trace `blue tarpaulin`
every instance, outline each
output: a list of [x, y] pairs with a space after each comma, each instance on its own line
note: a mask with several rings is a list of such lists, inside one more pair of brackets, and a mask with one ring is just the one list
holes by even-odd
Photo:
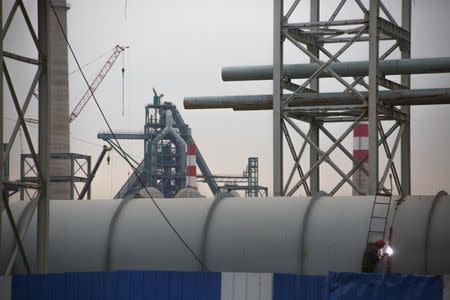
[[54, 300], [58, 299], [75, 300], [81, 299], [86, 300], [114, 299], [118, 300], [145, 299], [178, 300], [220, 300], [221, 273], [184, 272], [120, 271], [119, 272], [91, 273], [73, 273], [42, 275], [20, 275], [14, 276], [12, 286], [12, 300], [19, 300], [45, 300]]
[[398, 300], [408, 299], [421, 300], [442, 300], [443, 287], [442, 278], [439, 276], [430, 276], [407, 274], [362, 273], [335, 273], [331, 272], [328, 276], [328, 300], [335, 300], [371, 299]]

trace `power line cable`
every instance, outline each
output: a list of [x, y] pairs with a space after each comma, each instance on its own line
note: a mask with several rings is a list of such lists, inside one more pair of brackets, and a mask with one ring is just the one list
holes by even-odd
[[[62, 34], [69, 49], [78, 67], [83, 78], [91, 93], [95, 103], [103, 119], [112, 135], [120, 150], [125, 153], [119, 142], [116, 137], [102, 109], [97, 100], [93, 90], [92, 89], [87, 80], [71, 45], [64, 30], [58, 15], [54, 6], [52, 0], [48, 0]], [[146, 186], [140, 177], [137, 173], [136, 169], [126, 157], [123, 157], [132, 169], [134, 173], [138, 179], [142, 187], [145, 189], [153, 203], [165, 221], [181, 242], [205, 271], [210, 271], [206, 266], [187, 243], [168, 218], [158, 204], [151, 195]]]

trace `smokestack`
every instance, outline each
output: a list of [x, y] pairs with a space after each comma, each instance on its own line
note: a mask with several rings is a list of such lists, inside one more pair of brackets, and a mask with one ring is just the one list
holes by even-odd
[[[50, 114], [51, 118], [50, 127], [50, 154], [61, 153], [70, 153], [69, 110], [68, 64], [68, 48], [55, 15], [52, 10], [49, 14], [50, 35], [49, 52], [51, 53], [50, 60], [50, 80], [51, 85]], [[71, 168], [70, 161], [63, 159], [52, 159], [50, 163], [49, 176], [69, 176], [71, 172]], [[70, 183], [62, 183], [50, 182], [48, 189], [50, 199], [70, 199]], [[64, 31], [67, 35], [67, 12], [70, 7], [66, 0], [52, 0], [55, 9]]]
[[[357, 161], [361, 161], [369, 154], [368, 147], [368, 122], [361, 122], [355, 126], [353, 132], [353, 156]], [[359, 189], [363, 193], [368, 194], [369, 188], [368, 176], [360, 169], [355, 171], [353, 176], [353, 180], [355, 184]], [[368, 159], [366, 159], [362, 165], [368, 170]], [[354, 188], [353, 191], [354, 196], [360, 195]]]
[[196, 161], [196, 145], [194, 144], [188, 144], [187, 147], [187, 156], [186, 177], [186, 187], [198, 188], [197, 187], [197, 182]]

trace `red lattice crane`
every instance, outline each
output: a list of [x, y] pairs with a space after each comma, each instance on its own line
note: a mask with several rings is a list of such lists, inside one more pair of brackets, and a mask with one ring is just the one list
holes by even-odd
[[128, 48], [128, 46], [121, 46], [117, 45], [114, 51], [99, 73], [90, 85], [80, 101], [79, 101], [69, 117], [69, 123], [73, 121], [80, 113], [84, 107], [91, 98], [93, 94], [107, 74], [119, 56], [124, 50]]

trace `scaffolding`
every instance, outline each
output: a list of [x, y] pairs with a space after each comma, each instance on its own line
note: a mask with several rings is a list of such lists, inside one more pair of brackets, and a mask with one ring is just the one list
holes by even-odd
[[[259, 172], [258, 157], [249, 157], [247, 166], [243, 171], [242, 175], [212, 175], [213, 179], [218, 183], [223, 184], [219, 186], [219, 191], [236, 191], [241, 190], [245, 191], [245, 197], [251, 197], [268, 196], [268, 188], [264, 186], [259, 186]], [[204, 176], [199, 176], [199, 180], [206, 181], [207, 178]]]
[[259, 193], [258, 185], [258, 176], [259, 172], [258, 168], [258, 158], [256, 157], [249, 157], [246, 172], [244, 172], [244, 175], [247, 175], [248, 181], [248, 188], [245, 192], [245, 196], [248, 197], [257, 197]]

